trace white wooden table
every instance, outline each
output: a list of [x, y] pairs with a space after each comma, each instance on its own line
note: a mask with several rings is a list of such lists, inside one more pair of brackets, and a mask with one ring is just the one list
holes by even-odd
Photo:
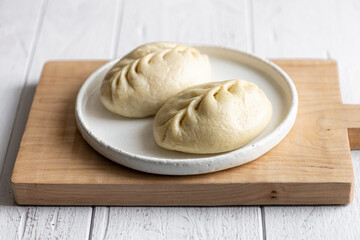
[[147, 207], [23, 207], [15, 205], [11, 192], [10, 177], [36, 86], [44, 62], [56, 59], [107, 59], [121, 56], [141, 43], [160, 40], [219, 45], [249, 51], [268, 58], [331, 58], [338, 61], [342, 98], [345, 103], [360, 103], [360, 1], [318, 0], [279, 0], [275, 1], [259, 0], [174, 0], [115, 0], [99, 1], [91, 0], [71, 1], [40, 0], [36, 1], [18, 0], [0, 0], [0, 177], [0, 239], [190, 239], [360, 239], [360, 152], [352, 152], [356, 182], [354, 201], [347, 206], [247, 207], [174, 208], [168, 207], [151, 208]]

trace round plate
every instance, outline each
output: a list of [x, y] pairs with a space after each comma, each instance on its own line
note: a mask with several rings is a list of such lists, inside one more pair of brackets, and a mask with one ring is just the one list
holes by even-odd
[[78, 94], [76, 104], [76, 116], [78, 128], [86, 141], [97, 151], [108, 158], [127, 167], [150, 173], [173, 175], [188, 175], [208, 173], [230, 168], [241, 165], [256, 159], [274, 147], [287, 135], [294, 123], [296, 117], [298, 102], [296, 88], [287, 74], [276, 65], [266, 60], [244, 52], [219, 47], [205, 46], [196, 46], [202, 53], [207, 54], [210, 58], [213, 74], [212, 81], [221, 81], [231, 79], [242, 79], [253, 82], [263, 90], [272, 103], [273, 109], [273, 114], [271, 122], [261, 134], [248, 144], [234, 151], [218, 154], [199, 155], [167, 150], [159, 147], [155, 142], [152, 130], [153, 118], [134, 119], [122, 117], [112, 113], [105, 108], [100, 101], [99, 92], [103, 77], [117, 60], [112, 61], [104, 65], [97, 70], [85, 81]]

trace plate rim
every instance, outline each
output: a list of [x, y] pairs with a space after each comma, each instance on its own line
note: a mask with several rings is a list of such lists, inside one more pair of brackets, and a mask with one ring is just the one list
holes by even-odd
[[[84, 139], [98, 152], [116, 163], [138, 170], [151, 173], [171, 175], [187, 175], [207, 173], [226, 169], [241, 165], [254, 160], [269, 151], [275, 146], [289, 133], [295, 121], [298, 108], [298, 95], [295, 85], [287, 73], [274, 63], [266, 59], [254, 54], [235, 49], [212, 45], [196, 45], [193, 47], [214, 49], [218, 51], [235, 52], [249, 58], [254, 59], [268, 66], [280, 74], [287, 84], [291, 94], [291, 103], [286, 116], [270, 133], [252, 144], [227, 152], [207, 157], [195, 158], [175, 159], [151, 157], [140, 155], [129, 152], [116, 148], [97, 138], [86, 124], [83, 118], [83, 114], [81, 110], [82, 103], [85, 94], [88, 87], [96, 77], [100, 73], [121, 58], [111, 60], [100, 67], [91, 74], [83, 83], [76, 97], [75, 110], [76, 122], [79, 130]], [[253, 159], [237, 164], [210, 170], [199, 170], [199, 165], [231, 157], [237, 153], [245, 152], [257, 146], [254, 145], [262, 146], [276, 137], [279, 131], [281, 136], [277, 142], [267, 150]], [[152, 164], [168, 167], [177, 167], [178, 169], [174, 171], [164, 170], [156, 170]], [[181, 171], [177, 171], [181, 165], [187, 168], [192, 166], [196, 168], [194, 171], [185, 173]], [[121, 162], [112, 155], [119, 155], [124, 158]], [[139, 168], [137, 163], [142, 163], [148, 169]]]

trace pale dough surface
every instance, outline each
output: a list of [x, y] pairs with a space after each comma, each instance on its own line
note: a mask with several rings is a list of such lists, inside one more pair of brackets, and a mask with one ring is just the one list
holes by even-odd
[[182, 44], [163, 42], [157, 42], [140, 46], [118, 61], [107, 73], [102, 83], [100, 95], [102, 104], [110, 111], [126, 117], [144, 117], [154, 115], [167, 99], [187, 87], [209, 81], [211, 77], [211, 68], [208, 56], [202, 54], [196, 49]]
[[221, 82], [206, 83], [191, 87], [177, 94], [168, 100], [160, 109], [155, 117], [153, 127], [154, 138], [158, 145], [164, 148], [183, 152], [204, 154], [209, 153], [217, 153], [229, 151], [236, 149], [246, 144], [253, 139], [264, 130], [271, 120], [272, 112], [272, 107], [271, 103], [262, 90], [256, 84], [242, 80], [229, 80]]

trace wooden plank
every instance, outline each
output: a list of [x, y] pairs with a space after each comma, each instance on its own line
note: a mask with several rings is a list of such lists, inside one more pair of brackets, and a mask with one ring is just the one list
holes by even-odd
[[[288, 1], [282, 0], [277, 2], [259, 1], [253, 1], [254, 19], [255, 52], [260, 55], [279, 58], [284, 57], [313, 57], [332, 58], [338, 60], [342, 98], [345, 103], [360, 104], [360, 96], [357, 92], [360, 88], [360, 71], [358, 65], [360, 58], [360, 51], [358, 42], [360, 41], [360, 30], [358, 25], [360, 21], [358, 1], [348, 1], [344, 2], [334, 1]], [[355, 176], [355, 188], [354, 201], [347, 206], [341, 207], [265, 207], [265, 216], [267, 239], [356, 239], [360, 234], [358, 226], [360, 222], [360, 216], [356, 213], [360, 212], [360, 200], [359, 196], [360, 186], [359, 166], [360, 162], [360, 152], [352, 152]], [[359, 149], [360, 133], [358, 129], [349, 129], [349, 135], [352, 149]], [[355, 117], [348, 119], [355, 121]]]
[[[299, 107], [297, 119], [290, 133], [278, 146], [255, 161], [236, 168], [205, 175], [174, 177], [148, 174], [134, 171], [111, 162], [90, 148], [77, 130], [74, 113], [76, 95], [86, 77], [105, 62], [97, 61], [64, 61], [47, 63], [38, 86], [21, 146], [16, 162], [12, 178], [16, 199], [19, 204], [103, 205], [195, 205], [312, 204], [346, 204], [352, 200], [353, 172], [350, 154], [347, 127], [360, 127], [360, 105], [351, 110], [340, 103], [339, 88], [337, 80], [336, 62], [328, 60], [282, 60], [277, 62], [292, 78], [299, 92]], [[355, 121], [348, 121], [349, 115], [359, 120]]]
[[260, 55], [269, 58], [317, 58], [336, 59], [339, 65], [339, 78], [343, 102], [356, 104], [360, 103], [360, 94], [358, 94], [360, 74], [358, 62], [360, 57], [360, 28], [357, 26], [360, 20], [359, 9], [359, 1], [353, 0], [343, 2], [335, 0], [322, 0], [314, 2], [310, 0], [300, 1], [292, 1], [280, 0], [272, 3], [264, 1], [253, 1], [254, 40], [255, 52]]
[[246, 8], [244, 0], [238, 1], [234, 0], [226, 1], [212, 1], [202, 0], [198, 1], [184, 0], [178, 1], [156, 0], [149, 1], [135, 0], [125, 2], [118, 49], [118, 56], [122, 56], [137, 46], [148, 42], [159, 41], [170, 41], [187, 43], [192, 44], [203, 44], [216, 45], [243, 50], [250, 50], [250, 45], [248, 38], [248, 28], [246, 16]]
[[[25, 76], [26, 83], [25, 87], [1, 89], [1, 93], [6, 95], [24, 89], [15, 123], [13, 132], [6, 156], [3, 173], [1, 177], [1, 198], [3, 203], [10, 206], [0, 206], [0, 239], [14, 238], [35, 239], [42, 238], [83, 239], [88, 237], [90, 227], [92, 208], [52, 207], [23, 207], [13, 206], [13, 199], [10, 184], [11, 172], [25, 125], [35, 89], [44, 61], [55, 58], [110, 58], [111, 45], [113, 38], [113, 27], [115, 12], [115, 1], [108, 1], [100, 3], [96, 1], [50, 1], [47, 5], [47, 1], [42, 2], [42, 9], [39, 2], [26, 2], [18, 1], [18, 3], [5, 3], [0, 9], [6, 11], [0, 17], [9, 15], [9, 21], [2, 21], [1, 29], [5, 29], [9, 36], [9, 41], [15, 42], [16, 47], [10, 51], [6, 50], [6, 58], [9, 63], [2, 65], [7, 67], [0, 72], [6, 74], [12, 82], [8, 86], [24, 83], [24, 67], [22, 53], [25, 57], [32, 41], [34, 57], [28, 60]], [[16, 93], [13, 98], [3, 102], [10, 106], [17, 103]], [[38, 17], [37, 30], [31, 27]], [[14, 68], [8, 64], [19, 64], [19, 67]], [[0, 46], [8, 47], [14, 45], [9, 43]], [[4, 125], [8, 127], [14, 120], [9, 121]], [[29, 36], [29, 33], [35, 34], [36, 38]], [[15, 54], [14, 58], [11, 58], [10, 52]], [[35, 19], [29, 18], [35, 14]], [[22, 74], [17, 78], [15, 74]], [[18, 84], [14, 80], [19, 79]], [[39, 12], [43, 11], [40, 17]], [[20, 10], [18, 6], [23, 6]]]
[[91, 214], [90, 208], [80, 207], [69, 207], [65, 208], [53, 207], [26, 207], [0, 206], [0, 213], [1, 218], [0, 229], [0, 235], [1, 239], [86, 239], [88, 236], [90, 226]]
[[199, 208], [186, 208], [172, 207], [164, 208], [134, 207], [130, 208], [126, 207], [105, 207], [95, 209], [95, 219], [92, 234], [92, 239], [263, 239], [259, 230], [259, 226], [261, 223], [261, 216], [257, 210], [259, 207], [221, 207]]

